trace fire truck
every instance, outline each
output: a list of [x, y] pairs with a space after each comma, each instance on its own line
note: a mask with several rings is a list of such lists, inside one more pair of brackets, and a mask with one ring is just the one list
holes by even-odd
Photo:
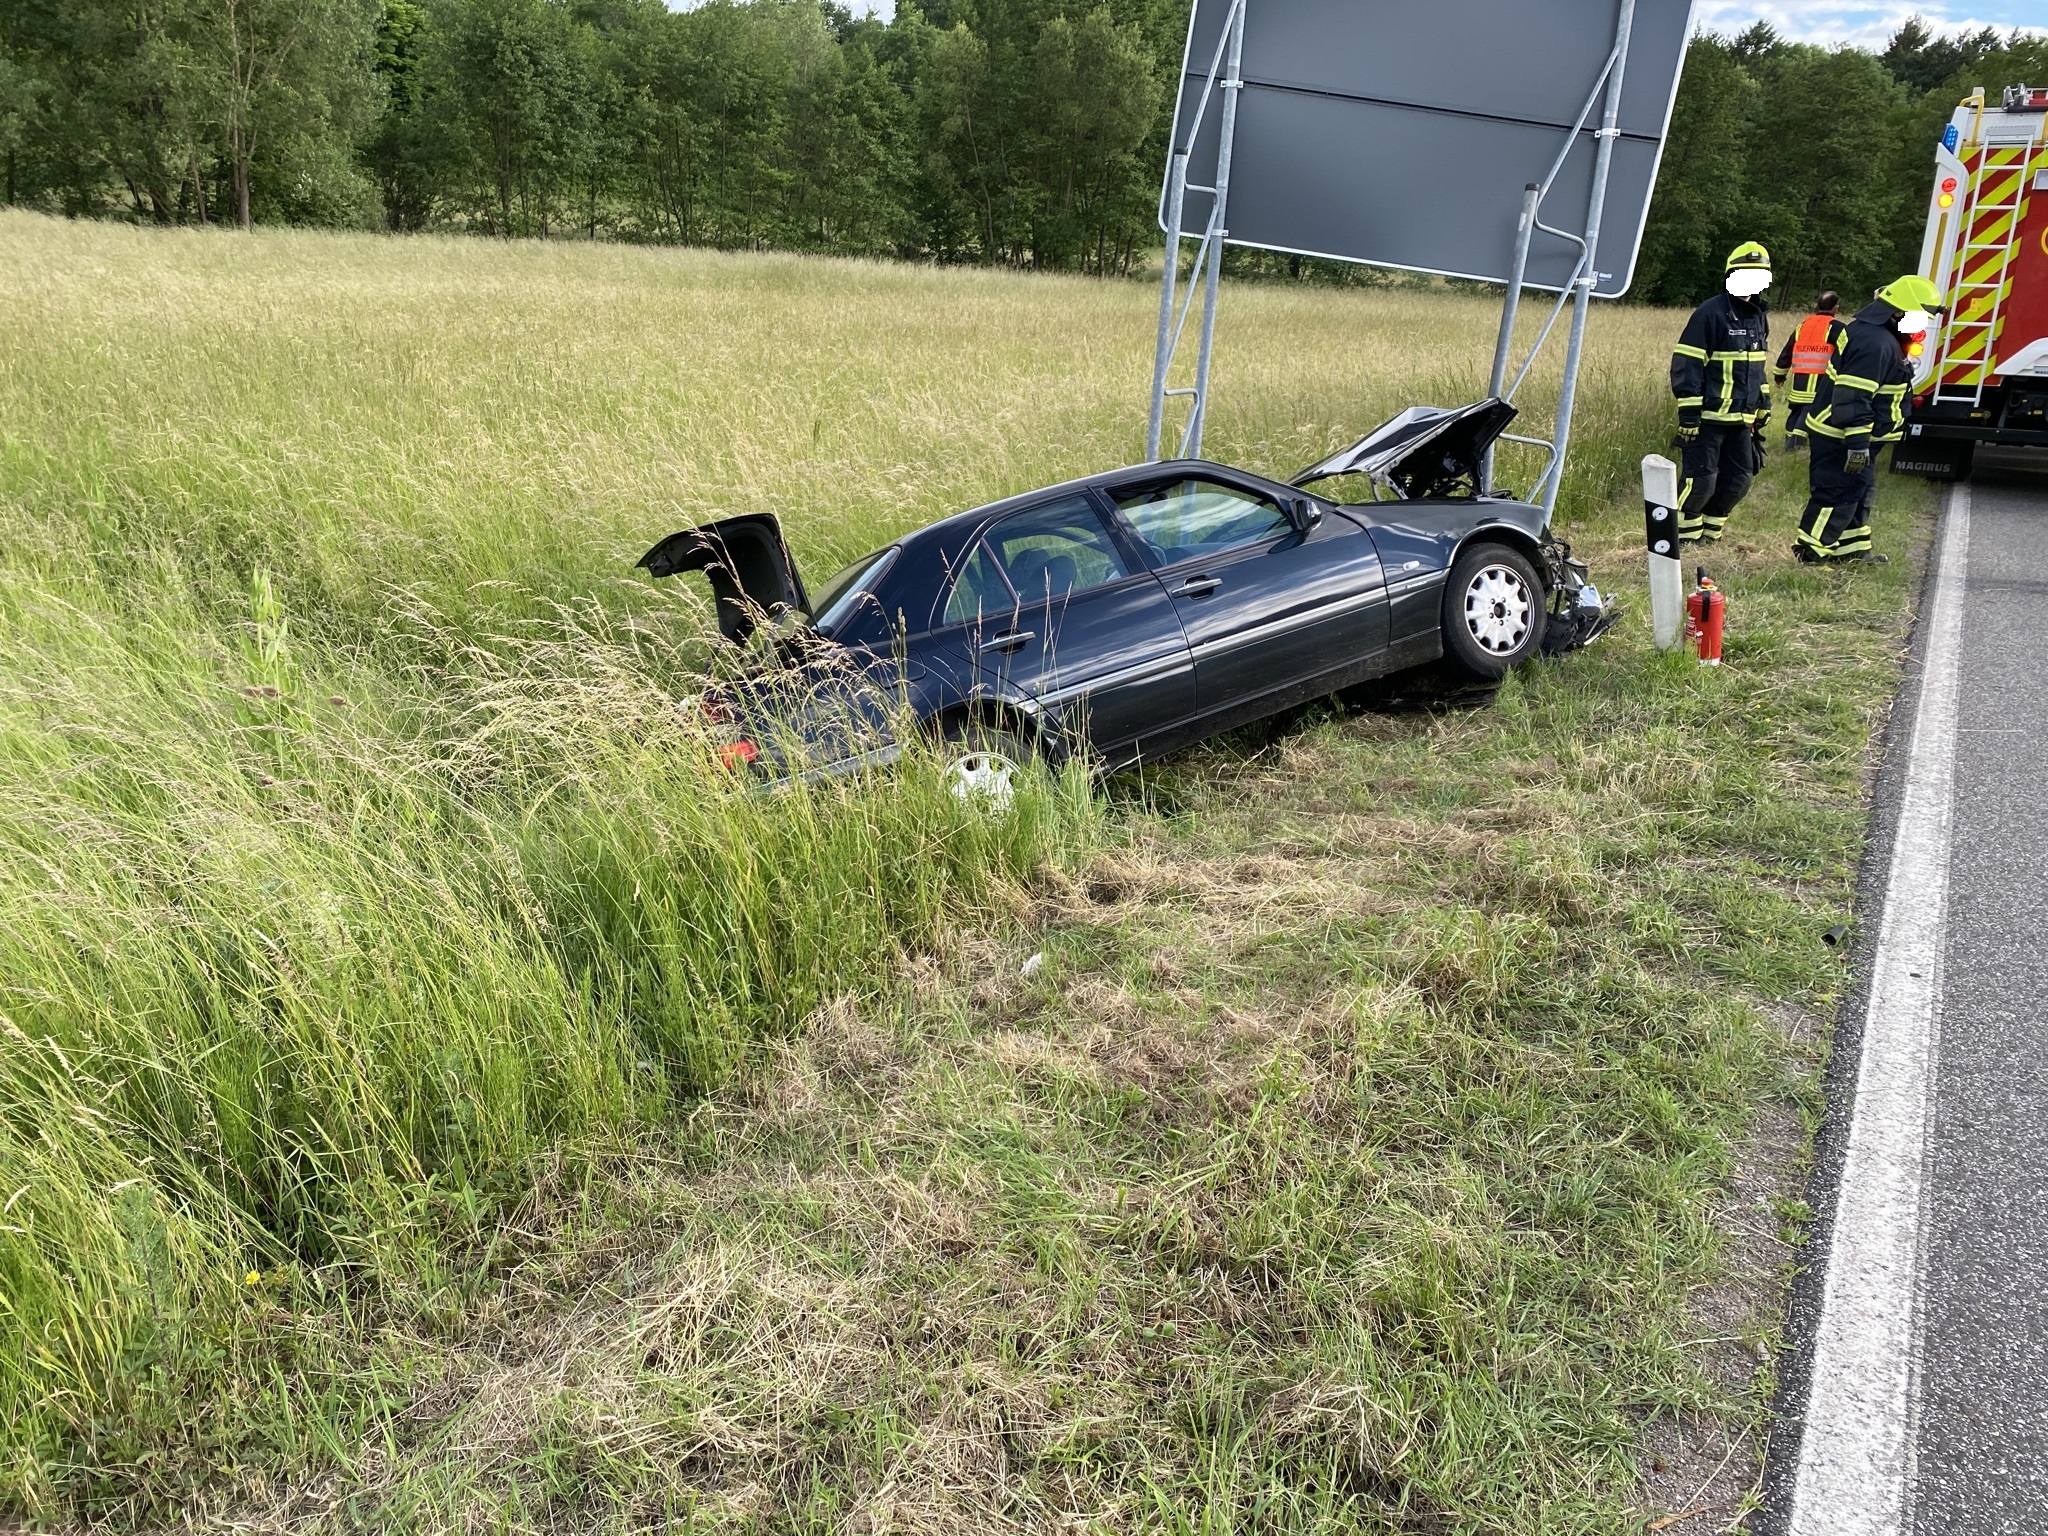
[[2048, 449], [2048, 88], [2008, 87], [1995, 107], [1979, 89], [1960, 103], [1940, 139], [1919, 270], [1947, 294], [1949, 308], [1915, 360], [1914, 400], [1904, 438], [1894, 450], [1894, 470], [1948, 478], [1967, 476], [1978, 443]]

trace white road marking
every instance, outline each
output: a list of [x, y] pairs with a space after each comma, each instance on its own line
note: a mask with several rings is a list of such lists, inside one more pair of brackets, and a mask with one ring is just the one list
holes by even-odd
[[1933, 1102], [1947, 900], [1960, 654], [1970, 515], [1969, 487], [1951, 487], [1929, 608], [1922, 678], [1874, 960], [1847, 1150], [1840, 1183], [1791, 1513], [1790, 1536], [1906, 1536], [1915, 1463], [1916, 1301], [1924, 1221], [1925, 1161]]

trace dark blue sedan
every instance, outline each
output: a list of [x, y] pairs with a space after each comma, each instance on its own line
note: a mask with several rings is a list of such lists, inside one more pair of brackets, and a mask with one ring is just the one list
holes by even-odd
[[[654, 576], [702, 571], [712, 588], [719, 631], [756, 657], [740, 679], [707, 691], [700, 708], [729, 735], [728, 757], [769, 778], [849, 771], [894, 757], [905, 721], [952, 745], [949, 771], [959, 792], [1005, 795], [1015, 766], [1032, 755], [1057, 760], [1084, 750], [1102, 768], [1119, 768], [1390, 674], [1429, 667], [1466, 682], [1494, 682], [1522, 660], [1583, 645], [1612, 622], [1605, 603], [1534, 505], [1477, 493], [1480, 457], [1514, 412], [1490, 400], [1455, 411], [1416, 408], [1285, 483], [1200, 459], [1148, 463], [1067, 482], [949, 517], [855, 561], [811, 597], [770, 514], [741, 515], [669, 536], [639, 562]], [[1362, 487], [1372, 499], [1347, 505], [1311, 488]]]

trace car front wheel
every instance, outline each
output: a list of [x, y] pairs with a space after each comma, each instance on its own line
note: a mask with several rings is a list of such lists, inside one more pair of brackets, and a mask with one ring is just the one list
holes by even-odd
[[1455, 558], [1446, 581], [1442, 614], [1446, 659], [1460, 671], [1480, 681], [1497, 681], [1518, 664], [1539, 652], [1546, 619], [1545, 592], [1532, 562], [1519, 551], [1498, 542], [1469, 545]]

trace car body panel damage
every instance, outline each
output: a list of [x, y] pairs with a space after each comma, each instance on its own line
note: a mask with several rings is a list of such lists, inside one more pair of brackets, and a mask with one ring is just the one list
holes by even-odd
[[1477, 494], [1480, 468], [1486, 451], [1518, 414], [1515, 407], [1496, 397], [1460, 408], [1410, 407], [1345, 448], [1295, 474], [1290, 483], [1302, 488], [1339, 476], [1363, 475], [1379, 490], [1403, 500], [1444, 499]]
[[[1141, 464], [1037, 490], [943, 519], [847, 566], [810, 602], [774, 515], [736, 516], [664, 538], [639, 563], [654, 576], [701, 572], [713, 587], [720, 634], [745, 649], [737, 675], [706, 694], [722, 727], [742, 736], [754, 771], [784, 779], [888, 760], [906, 728], [949, 740], [998, 728], [1052, 759], [1082, 751], [1100, 767], [1120, 767], [1382, 677], [1436, 664], [1486, 686], [1523, 660], [1588, 644], [1614, 622], [1606, 603], [1535, 505], [1476, 493], [1482, 455], [1513, 416], [1512, 406], [1488, 400], [1459, 410], [1412, 409], [1286, 483], [1202, 459]], [[1526, 625], [1478, 613], [1485, 593], [1527, 590], [1540, 600]], [[1308, 487], [1352, 474], [1367, 477], [1378, 500], [1348, 506]], [[1452, 627], [1461, 613], [1517, 639], [1476, 653]], [[773, 645], [748, 645], [772, 618]]]

